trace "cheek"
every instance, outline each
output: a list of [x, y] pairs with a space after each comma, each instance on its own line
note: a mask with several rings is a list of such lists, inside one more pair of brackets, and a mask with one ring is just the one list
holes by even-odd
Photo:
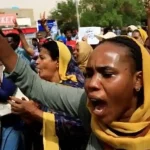
[[[133, 80], [127, 77], [121, 77], [121, 76], [111, 84], [109, 81], [106, 85], [108, 86], [106, 88], [104, 85], [104, 89], [107, 94], [108, 98], [110, 101], [110, 105], [115, 106], [118, 108], [124, 107], [126, 104], [126, 106], [131, 104], [132, 99], [133, 95]], [[117, 106], [120, 105], [120, 107]]]

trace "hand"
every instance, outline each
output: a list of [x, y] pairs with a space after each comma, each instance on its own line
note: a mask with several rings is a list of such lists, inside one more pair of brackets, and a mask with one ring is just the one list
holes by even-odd
[[85, 36], [82, 38], [82, 42], [83, 41], [87, 42], [88, 38], [89, 37]]
[[18, 24], [16, 19], [14, 19], [13, 22], [14, 23], [14, 27], [13, 28], [20, 31], [21, 29]]
[[45, 16], [45, 11], [42, 16], [42, 14], [40, 14], [41, 24], [43, 26], [47, 26], [47, 20]]
[[147, 15], [150, 16], [150, 0], [145, 0], [144, 3], [145, 3], [145, 7]]
[[30, 115], [34, 115], [39, 108], [38, 109], [38, 104], [32, 101], [26, 101], [23, 97], [22, 100], [14, 97], [10, 97], [9, 103], [11, 104], [12, 113], [18, 115], [26, 116]]

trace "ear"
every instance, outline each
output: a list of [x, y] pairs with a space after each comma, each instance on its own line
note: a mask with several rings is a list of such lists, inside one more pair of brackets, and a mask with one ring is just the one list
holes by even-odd
[[142, 71], [138, 71], [140, 72], [136, 72], [135, 77], [135, 86], [134, 87], [137, 92], [139, 92], [143, 86], [143, 76]]

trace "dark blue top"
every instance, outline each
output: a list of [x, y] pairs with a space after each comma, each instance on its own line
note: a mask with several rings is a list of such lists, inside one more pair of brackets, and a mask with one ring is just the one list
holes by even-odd
[[12, 96], [15, 92], [17, 88], [15, 84], [9, 79], [7, 79], [3, 74], [3, 80], [0, 87], [0, 102], [6, 102], [9, 98], [9, 96]]

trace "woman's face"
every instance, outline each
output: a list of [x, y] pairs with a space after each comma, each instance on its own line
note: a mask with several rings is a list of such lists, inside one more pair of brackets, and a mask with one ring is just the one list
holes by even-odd
[[79, 44], [77, 44], [74, 49], [73, 54], [74, 58], [77, 59], [79, 54]]
[[109, 124], [113, 121], [125, 121], [129, 119], [137, 107], [137, 99], [135, 95], [135, 90], [134, 90], [137, 85], [137, 73], [134, 73], [134, 63], [132, 59], [129, 55], [128, 57], [127, 48], [123, 47], [110, 43], [107, 42], [102, 44], [95, 49], [92, 54], [88, 62], [86, 71], [87, 73], [86, 78], [85, 87], [89, 100], [92, 104], [93, 108], [93, 112], [99, 119], [99, 120], [105, 124]]
[[143, 45], [144, 44], [141, 36], [139, 32], [136, 31], [132, 33], [132, 37], [135, 39]]
[[57, 71], [58, 73], [58, 61], [56, 61], [52, 60], [52, 59], [47, 49], [43, 48], [40, 49], [40, 53], [39, 57], [36, 62], [37, 67], [39, 75], [42, 79], [44, 79], [48, 81], [49, 81], [53, 80], [51, 79], [54, 78], [54, 74], [55, 76]]

